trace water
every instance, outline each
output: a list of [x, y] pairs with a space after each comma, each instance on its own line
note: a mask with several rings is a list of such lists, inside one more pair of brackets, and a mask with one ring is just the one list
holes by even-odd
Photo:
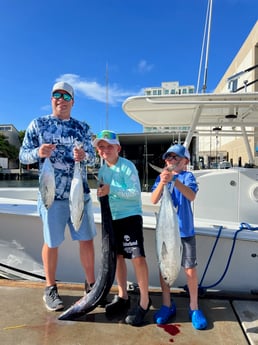
[[[0, 180], [0, 188], [5, 188], [9, 187], [18, 188], [33, 188], [38, 187], [39, 184], [37, 179], [34, 179], [30, 180]], [[92, 179], [89, 179], [88, 182], [90, 188], [97, 188], [97, 181]]]
[[[30, 180], [0, 180], [0, 188], [5, 188], [9, 187], [18, 188], [27, 188], [38, 187], [38, 181], [37, 179], [34, 179]], [[150, 188], [154, 182], [154, 179], [149, 181], [149, 185], [147, 186], [142, 183], [142, 181], [141, 180], [142, 191], [149, 191]], [[97, 181], [94, 179], [88, 179], [88, 183], [90, 188], [92, 188], [96, 189], [97, 187]]]
[[32, 180], [0, 180], [0, 188], [13, 187], [19, 188], [20, 187], [38, 187], [38, 180], [34, 180], [36, 179]]

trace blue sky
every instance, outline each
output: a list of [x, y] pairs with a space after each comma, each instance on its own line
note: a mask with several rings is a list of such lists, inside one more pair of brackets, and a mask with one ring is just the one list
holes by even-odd
[[[124, 114], [121, 103], [128, 97], [142, 94], [143, 87], [160, 86], [163, 81], [179, 81], [180, 85], [197, 85], [199, 65], [208, 0], [86, 0], [62, 1], [46, 0], [42, 1], [28, 0], [0, 0], [1, 9], [0, 14], [0, 124], [12, 124], [19, 130], [25, 129], [31, 120], [39, 116], [51, 113], [50, 98], [52, 85], [58, 80], [66, 80], [75, 87], [75, 104], [72, 111], [72, 116], [89, 123], [94, 134], [106, 127], [119, 133], [142, 132], [142, 127]], [[213, 8], [207, 86], [207, 92], [212, 92], [258, 19], [258, 0], [213, 0]], [[108, 118], [106, 114], [106, 66], [108, 66]]]

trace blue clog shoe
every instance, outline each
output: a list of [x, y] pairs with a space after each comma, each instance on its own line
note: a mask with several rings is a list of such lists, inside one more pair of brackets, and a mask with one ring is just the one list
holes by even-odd
[[193, 327], [198, 330], [202, 330], [206, 328], [207, 326], [207, 322], [206, 318], [201, 310], [191, 310], [190, 308], [189, 313], [189, 317], [192, 322]]
[[174, 302], [172, 302], [170, 307], [168, 307], [164, 305], [162, 305], [160, 309], [155, 313], [153, 319], [154, 317], [154, 322], [158, 324], [166, 324], [170, 318], [176, 314], [176, 306]]

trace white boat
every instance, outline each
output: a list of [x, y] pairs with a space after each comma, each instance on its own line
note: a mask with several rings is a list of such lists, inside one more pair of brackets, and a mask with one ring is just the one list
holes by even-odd
[[[226, 169], [193, 171], [199, 184], [199, 191], [193, 205], [197, 245], [199, 285], [201, 290], [207, 289], [246, 292], [258, 292], [258, 168], [232, 168]], [[258, 143], [258, 92], [245, 93], [194, 94], [163, 96], [140, 96], [128, 98], [123, 105], [123, 110], [129, 117], [146, 126], [186, 126], [190, 128], [183, 145], [189, 147], [193, 136], [202, 132], [208, 127], [230, 128], [225, 135], [241, 135], [244, 141], [250, 166], [258, 165], [258, 144], [255, 158], [248, 139], [251, 134]], [[8, 255], [8, 250], [1, 250], [0, 261], [0, 269], [10, 275], [21, 276], [22, 270], [27, 272], [27, 276], [37, 278], [41, 261], [41, 249], [43, 240], [41, 223], [36, 207], [37, 189], [0, 188], [0, 245], [15, 247], [16, 260]], [[155, 237], [156, 215], [159, 205], [152, 205], [150, 201], [150, 193], [142, 192], [143, 210], [143, 220], [146, 256], [149, 268], [149, 284], [153, 287], [159, 287], [158, 265], [156, 256]], [[70, 282], [83, 282], [84, 278], [79, 259], [78, 243], [67, 238], [60, 248], [57, 275], [58, 280]], [[101, 252], [101, 217], [96, 192], [93, 188], [92, 195], [94, 206], [94, 216], [98, 234], [95, 241], [96, 255], [96, 273], [100, 264]], [[185, 276], [182, 269], [174, 287], [186, 286]], [[135, 279], [132, 266], [128, 264], [128, 280], [133, 282]], [[239, 72], [234, 77], [238, 78]]]
[[[201, 289], [247, 292], [258, 291], [258, 272], [257, 268], [258, 252], [258, 192], [258, 169], [246, 169], [245, 168], [209, 171], [197, 171], [196, 175], [200, 188], [194, 206], [195, 223], [197, 239], [198, 271]], [[0, 244], [4, 242], [5, 246], [9, 243], [11, 249], [15, 243], [19, 250], [15, 252], [16, 258], [8, 259], [8, 251], [1, 252], [0, 261], [0, 267], [2, 271], [14, 276], [29, 279], [40, 279], [39, 274], [43, 269], [41, 265], [42, 229], [41, 221], [37, 213], [37, 188], [0, 188]], [[155, 250], [155, 231], [156, 219], [155, 214], [158, 210], [158, 205], [150, 204], [150, 193], [143, 192], [142, 196], [144, 212], [144, 232], [146, 256], [150, 272], [149, 284], [153, 287], [159, 287], [158, 268]], [[60, 248], [57, 275], [58, 280], [68, 282], [83, 282], [84, 278], [79, 259], [78, 243], [67, 238]], [[98, 233], [95, 241], [96, 255], [96, 274], [100, 264], [101, 252], [101, 217], [95, 189], [91, 192], [94, 204], [94, 215]], [[182, 287], [186, 284], [184, 274], [182, 270], [174, 285], [176, 287]], [[135, 282], [133, 270], [129, 263], [128, 268], [128, 281]], [[20, 275], [20, 269], [29, 273], [25, 276], [24, 274]], [[9, 270], [4, 270], [7, 265]]]
[[[256, 268], [258, 256], [258, 168], [231, 168], [230, 169], [193, 171], [199, 184], [199, 191], [193, 206], [196, 232], [197, 236], [198, 270], [200, 282], [200, 286], [218, 289], [245, 291], [257, 291], [258, 285], [258, 272]], [[164, 97], [160, 96], [149, 97], [145, 96], [129, 97], [122, 106], [126, 114], [138, 122], [146, 126], [163, 126], [171, 124], [191, 127], [183, 145], [189, 146], [194, 135], [198, 132], [204, 131], [206, 126], [217, 126], [230, 127], [230, 134], [243, 135], [250, 166], [254, 166], [255, 158], [248, 139], [249, 132], [252, 127], [252, 135], [255, 136], [255, 130], [258, 126], [258, 92], [249, 93], [244, 93], [177, 95]]]
[[[231, 168], [227, 169], [193, 171], [199, 184], [199, 191], [193, 206], [197, 241], [198, 269], [200, 288], [207, 289], [250, 292], [258, 290], [258, 272], [257, 268], [258, 248], [258, 168]], [[141, 124], [151, 126], [160, 125], [164, 126], [169, 123], [191, 126], [184, 144], [188, 147], [197, 129], [207, 126], [231, 126], [237, 133], [241, 132], [245, 142], [250, 164], [254, 164], [255, 160], [248, 139], [249, 127], [258, 128], [258, 93], [229, 93], [227, 94], [197, 94], [193, 95], [155, 96], [151, 97], [141, 96], [128, 98], [123, 105], [124, 112]], [[42, 228], [36, 205], [37, 189], [0, 188], [0, 241], [4, 241], [5, 246], [9, 243], [11, 248], [17, 244], [16, 259], [8, 257], [8, 251], [1, 251], [0, 262], [1, 270], [13, 275], [19, 276], [22, 270], [37, 278], [41, 262]], [[155, 250], [155, 234], [156, 218], [155, 214], [158, 210], [158, 206], [151, 205], [149, 193], [143, 191], [142, 196], [144, 213], [143, 218], [146, 256], [150, 272], [149, 284], [153, 287], [159, 287], [158, 267]], [[79, 259], [78, 243], [67, 239], [60, 248], [57, 276], [58, 280], [70, 282], [83, 282], [84, 278]], [[101, 252], [101, 217], [95, 189], [92, 193], [94, 204], [94, 215], [98, 233], [95, 241], [96, 255], [96, 273], [100, 264]], [[174, 287], [182, 286], [186, 284], [183, 271], [181, 271]], [[128, 265], [128, 278], [132, 283], [135, 279], [131, 265]], [[29, 264], [27, 258], [32, 259]], [[24, 253], [23, 259], [20, 252]]]

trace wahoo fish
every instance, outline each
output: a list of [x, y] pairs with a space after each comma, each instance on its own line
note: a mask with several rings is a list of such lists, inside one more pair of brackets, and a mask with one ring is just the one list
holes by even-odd
[[79, 230], [80, 227], [82, 222], [84, 211], [84, 197], [83, 184], [80, 165], [80, 162], [75, 162], [74, 169], [73, 179], [72, 179], [70, 192], [69, 199], [70, 214], [71, 220], [75, 230]]
[[39, 189], [43, 203], [47, 209], [51, 206], [54, 200], [56, 187], [55, 184], [55, 180], [54, 169], [51, 162], [49, 158], [45, 158], [41, 171], [41, 173], [39, 179]]
[[91, 291], [80, 299], [73, 305], [60, 315], [58, 319], [61, 320], [75, 320], [95, 309], [99, 303], [101, 299], [106, 297], [109, 292], [112, 285], [115, 277], [116, 265], [116, 256], [115, 239], [113, 231], [112, 222], [112, 218], [110, 209], [108, 196], [103, 196], [105, 197], [100, 197], [100, 201], [102, 222], [102, 256], [100, 268], [97, 279]]
[[182, 251], [182, 247], [179, 229], [177, 214], [172, 202], [171, 196], [168, 189], [168, 185], [165, 185], [164, 188], [159, 211], [157, 218], [156, 231], [156, 247], [158, 262], [161, 274], [165, 282], [171, 287], [174, 282], [178, 276], [181, 268]]

